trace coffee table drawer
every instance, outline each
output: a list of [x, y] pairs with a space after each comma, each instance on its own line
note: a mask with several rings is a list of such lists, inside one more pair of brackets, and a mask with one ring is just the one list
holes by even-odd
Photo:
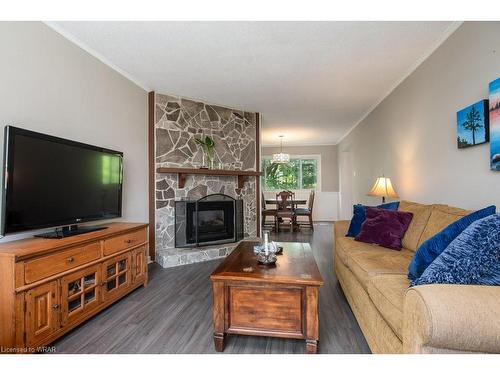
[[66, 271], [100, 258], [100, 242], [94, 242], [87, 245], [73, 248], [26, 262], [25, 265], [25, 283], [31, 283], [56, 274], [62, 272]]
[[240, 331], [243, 329], [258, 331], [295, 333], [299, 337], [303, 336], [302, 321], [302, 288], [268, 287], [262, 287], [258, 288], [232, 285], [228, 287], [229, 309], [228, 324], [227, 331], [236, 330]]
[[134, 246], [141, 244], [145, 242], [147, 237], [146, 228], [139, 230], [109, 239], [104, 241], [104, 255], [109, 255], [128, 248]]

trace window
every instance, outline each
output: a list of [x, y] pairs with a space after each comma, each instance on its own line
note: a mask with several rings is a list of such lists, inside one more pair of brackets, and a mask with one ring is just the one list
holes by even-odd
[[290, 162], [286, 164], [274, 164], [270, 158], [264, 157], [261, 162], [261, 169], [264, 173], [262, 183], [264, 190], [290, 190], [315, 189], [319, 182], [320, 156], [306, 156], [302, 157], [296, 156], [291, 156]]

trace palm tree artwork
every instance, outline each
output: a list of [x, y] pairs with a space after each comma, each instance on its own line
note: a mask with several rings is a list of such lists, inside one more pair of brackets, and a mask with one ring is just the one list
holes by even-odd
[[475, 137], [476, 131], [483, 127], [481, 123], [482, 119], [480, 114], [478, 110], [473, 105], [472, 108], [468, 114], [467, 113], [466, 121], [462, 124], [463, 128], [472, 132], [472, 137], [473, 141], [472, 144], [475, 145], [476, 143], [476, 139]]
[[488, 119], [488, 100], [483, 100], [457, 112], [457, 142], [458, 148], [465, 148], [488, 142], [489, 138]]

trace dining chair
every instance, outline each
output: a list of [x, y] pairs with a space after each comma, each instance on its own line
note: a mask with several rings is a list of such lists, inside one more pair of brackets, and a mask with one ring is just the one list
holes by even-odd
[[276, 223], [277, 219], [276, 216], [277, 210], [275, 209], [271, 209], [266, 207], [266, 202], [265, 197], [263, 192], [262, 191], [261, 203], [262, 229], [264, 229], [267, 225], [271, 225], [271, 223], [266, 222], [266, 217], [270, 216], [273, 217], [273, 229], [276, 229]]
[[302, 216], [307, 216], [309, 220], [308, 221], [310, 222], [300, 223], [300, 226], [304, 225], [310, 227], [312, 231], [314, 231], [313, 220], [312, 221], [313, 209], [314, 205], [315, 191], [311, 189], [308, 201], [308, 207], [306, 208], [297, 208], [295, 209], [295, 213], [297, 217]]
[[296, 221], [294, 206], [294, 194], [289, 191], [282, 191], [276, 195], [276, 219], [277, 217], [276, 224], [276, 231], [279, 232], [280, 223], [283, 219], [288, 218], [290, 222], [290, 230], [293, 232]]

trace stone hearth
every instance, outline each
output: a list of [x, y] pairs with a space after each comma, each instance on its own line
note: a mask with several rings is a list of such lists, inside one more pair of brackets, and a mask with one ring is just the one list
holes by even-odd
[[224, 257], [230, 254], [237, 244], [228, 244], [226, 245], [210, 246], [199, 248], [174, 248], [157, 250], [156, 255], [156, 262], [160, 264], [164, 268], [168, 268], [188, 264], [196, 263]]
[[[215, 161], [236, 170], [256, 170], [256, 114], [208, 104], [171, 95], [155, 94], [155, 143], [156, 167], [190, 167], [197, 168], [203, 164], [203, 150], [195, 143], [195, 138], [208, 135], [212, 137], [216, 144], [216, 152]], [[237, 244], [227, 244], [216, 246], [193, 248], [175, 248], [174, 235], [175, 220], [174, 209], [176, 199], [197, 199], [210, 194], [220, 193], [243, 199], [244, 223], [244, 237], [249, 238], [257, 237], [256, 177], [250, 177], [241, 191], [237, 196], [237, 179], [233, 176], [188, 175], [183, 189], [178, 188], [177, 174], [156, 173], [156, 226], [155, 230], [156, 244], [156, 261], [165, 268], [223, 257], [230, 253]]]

